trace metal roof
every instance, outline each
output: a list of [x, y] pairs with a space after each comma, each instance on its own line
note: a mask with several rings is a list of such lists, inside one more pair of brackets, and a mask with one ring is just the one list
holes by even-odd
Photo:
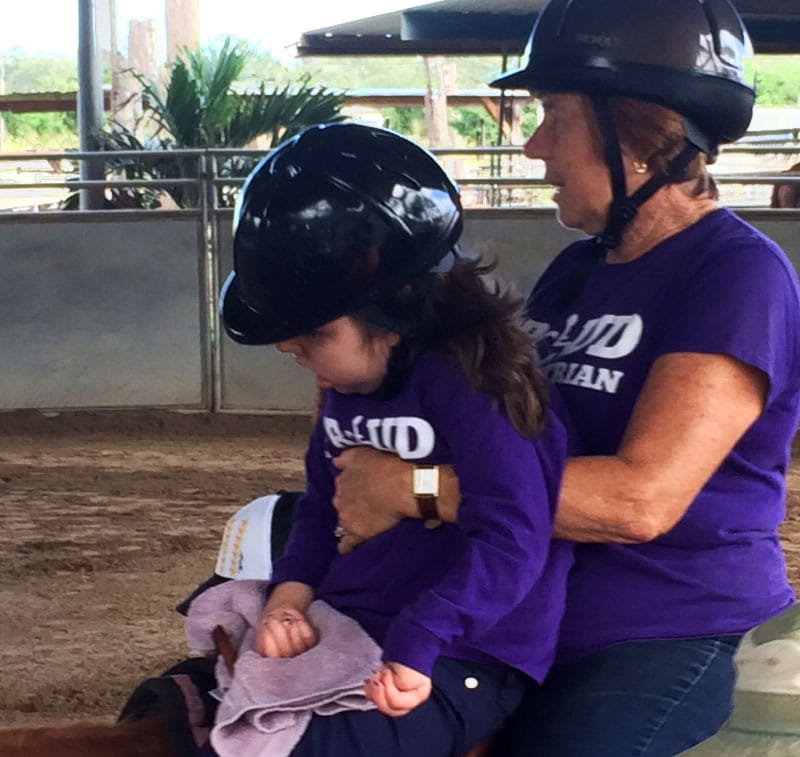
[[[302, 33], [296, 52], [301, 56], [324, 55], [404, 54], [454, 55], [483, 54], [518, 54], [522, 52], [533, 22], [547, 0], [443, 0]], [[800, 0], [733, 0], [744, 20], [758, 53], [800, 53]]]

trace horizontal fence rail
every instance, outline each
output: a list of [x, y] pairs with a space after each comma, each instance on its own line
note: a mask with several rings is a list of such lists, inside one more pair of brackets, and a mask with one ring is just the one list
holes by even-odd
[[[303, 371], [273, 350], [244, 347], [223, 337], [217, 313], [218, 286], [232, 266], [232, 203], [245, 176], [224, 176], [234, 158], [243, 172], [268, 152], [248, 149], [199, 150], [0, 154], [0, 251], [4, 264], [0, 271], [0, 350], [5, 364], [0, 376], [0, 410], [152, 407], [241, 412], [303, 412], [310, 408], [315, 388]], [[451, 148], [432, 151], [459, 182], [467, 211], [462, 243], [465, 250], [498, 261], [498, 275], [525, 293], [557, 251], [578, 235], [555, 224], [551, 187], [544, 180], [541, 165], [526, 159], [519, 147]], [[771, 209], [768, 204], [773, 187], [800, 183], [800, 175], [784, 173], [800, 151], [800, 145], [759, 143], [725, 148], [711, 171], [721, 190], [722, 199], [784, 248], [796, 269], [800, 271], [800, 210]], [[69, 190], [99, 189], [164, 196], [173, 189], [189, 198], [192, 207], [131, 208], [99, 211], [60, 210]], [[133, 178], [109, 171], [103, 181], [77, 181], [77, 162], [131, 160], [143, 168], [166, 159], [180, 160], [181, 177]], [[7, 201], [16, 192], [18, 198], [13, 208]]]
[[[220, 175], [222, 162], [232, 158], [243, 158], [254, 164], [269, 152], [264, 150], [215, 148], [211, 149], [181, 149], [162, 151], [139, 151], [10, 153], [0, 154], [0, 212], [59, 209], [61, 200], [46, 196], [48, 192], [60, 193], [66, 190], [97, 189], [164, 190], [195, 187], [195, 207], [220, 205], [220, 191], [226, 188], [235, 190], [245, 182], [242, 175]], [[477, 148], [438, 148], [431, 150], [447, 167], [463, 191], [466, 207], [550, 207], [549, 184], [544, 180], [541, 163], [525, 160], [521, 147], [502, 146]], [[788, 185], [800, 182], [800, 174], [785, 173], [788, 164], [775, 168], [775, 161], [791, 162], [794, 156], [800, 155], [800, 144], [795, 143], [798, 130], [783, 130], [781, 134], [791, 133], [795, 139], [788, 143], [741, 143], [723, 147], [717, 164], [710, 166], [710, 172], [720, 187], [723, 203], [735, 206], [768, 207], [771, 189], [776, 185]], [[119, 161], [134, 161], [144, 173], [153, 163], [174, 160], [186, 160], [185, 171], [192, 165], [194, 174], [176, 177], [128, 178], [121, 174], [127, 169], [113, 165]], [[108, 177], [101, 180], [78, 180], [78, 163], [91, 160], [95, 165], [103, 163]], [[46, 161], [51, 167], [50, 171], [20, 169], [23, 164]], [[28, 193], [42, 192], [41, 202], [31, 202], [35, 197]], [[23, 193], [18, 204], [9, 200], [15, 193]], [[507, 188], [536, 191], [508, 194]], [[757, 195], [748, 190], [742, 191], [742, 187], [761, 188]], [[36, 173], [38, 178], [32, 181], [22, 171]], [[742, 159], [749, 164], [745, 170], [741, 164]], [[40, 178], [46, 173], [53, 177]], [[765, 159], [772, 165], [763, 165]]]

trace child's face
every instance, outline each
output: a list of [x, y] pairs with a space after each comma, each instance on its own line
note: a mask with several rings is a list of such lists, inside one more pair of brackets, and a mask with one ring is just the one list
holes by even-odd
[[314, 373], [320, 389], [332, 388], [344, 394], [354, 393], [367, 394], [377, 390], [385, 375], [391, 350], [399, 341], [399, 336], [391, 331], [367, 335], [351, 317], [343, 316], [322, 326], [311, 333], [302, 335], [280, 342], [276, 346], [279, 351], [294, 356], [298, 364]]

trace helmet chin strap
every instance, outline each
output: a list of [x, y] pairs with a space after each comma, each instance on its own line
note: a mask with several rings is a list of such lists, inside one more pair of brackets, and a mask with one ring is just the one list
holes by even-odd
[[638, 190], [628, 196], [619, 138], [613, 120], [607, 98], [598, 96], [590, 96], [602, 136], [604, 148], [604, 157], [609, 171], [612, 188], [612, 201], [604, 229], [595, 239], [596, 245], [574, 264], [569, 278], [552, 297], [552, 306], [558, 312], [566, 312], [579, 295], [608, 250], [613, 249], [619, 245], [624, 230], [636, 215], [640, 206], [665, 184], [683, 181], [687, 167], [701, 151], [706, 152], [704, 139], [702, 149], [691, 141], [696, 130], [687, 131], [686, 145], [678, 155], [669, 162], [663, 171], [650, 177]]
[[701, 150], [696, 145], [689, 141], [680, 153], [668, 163], [664, 171], [653, 175], [634, 193], [628, 196], [621, 150], [618, 136], [607, 98], [598, 96], [590, 96], [602, 136], [604, 156], [610, 175], [612, 190], [612, 200], [604, 230], [594, 239], [603, 252], [613, 249], [619, 245], [623, 231], [637, 214], [639, 207], [664, 185], [682, 181], [687, 167]]

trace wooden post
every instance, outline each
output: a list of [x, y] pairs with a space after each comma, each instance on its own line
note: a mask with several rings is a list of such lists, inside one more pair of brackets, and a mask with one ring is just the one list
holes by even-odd
[[156, 57], [156, 25], [154, 19], [136, 19], [129, 22], [128, 41], [128, 57], [126, 62], [120, 55], [123, 69], [119, 78], [119, 98], [114, 115], [114, 119], [134, 133], [143, 112], [141, 100], [142, 86], [131, 72], [138, 74], [151, 81], [157, 81], [158, 69]]
[[165, 0], [167, 40], [167, 58], [168, 62], [174, 61], [184, 47], [194, 50], [199, 46], [199, 15], [198, 6], [199, 0]]
[[430, 147], [449, 147], [451, 143], [447, 105], [448, 83], [447, 64], [442, 56], [423, 56], [426, 80], [425, 99], [425, 106], [426, 120]]

